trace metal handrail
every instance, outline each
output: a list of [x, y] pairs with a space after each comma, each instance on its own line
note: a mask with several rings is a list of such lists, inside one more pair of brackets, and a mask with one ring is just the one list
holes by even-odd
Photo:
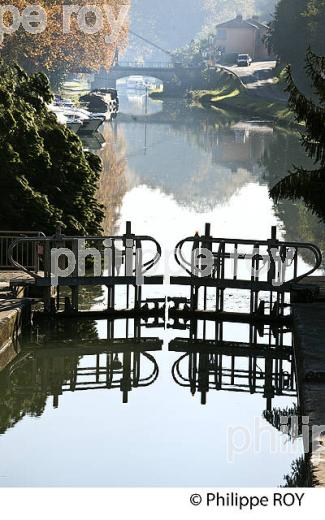
[[[297, 260], [299, 250], [306, 250], [312, 252], [315, 260], [314, 265], [311, 269], [299, 276], [297, 275], [284, 283], [295, 283], [312, 274], [322, 265], [322, 254], [319, 248], [315, 245], [311, 243], [304, 243], [281, 241], [274, 239], [261, 240], [249, 239], [238, 239], [218, 238], [194, 235], [196, 236], [186, 238], [178, 242], [175, 248], [174, 256], [178, 265], [188, 273], [191, 277], [195, 277], [195, 270], [193, 270], [193, 251], [199, 252], [201, 246], [211, 250], [213, 244], [219, 244], [219, 249], [227, 245], [233, 245], [236, 247], [239, 245], [251, 245], [253, 250], [264, 246], [269, 250], [272, 248], [280, 248], [285, 251], [287, 249], [294, 249], [295, 253], [293, 259]], [[186, 260], [183, 253], [183, 246], [188, 243], [192, 243], [191, 257], [190, 261]], [[225, 259], [230, 258], [230, 253], [221, 253], [214, 253], [217, 258]], [[247, 258], [250, 256], [244, 253], [241, 258]], [[240, 253], [237, 258], [241, 259]]]
[[[62, 246], [62, 242], [66, 243], [67, 242], [76, 243], [80, 240], [85, 240], [91, 242], [103, 242], [110, 239], [113, 243], [113, 247], [115, 247], [115, 242], [119, 241], [123, 242], [128, 239], [133, 240], [136, 252], [142, 250], [143, 242], [150, 242], [154, 244], [156, 248], [156, 252], [152, 258], [148, 260], [142, 265], [141, 274], [144, 274], [154, 267], [158, 262], [161, 257], [161, 246], [154, 238], [146, 235], [135, 235], [131, 235], [108, 236], [76, 236], [54, 235], [50, 237], [45, 236], [40, 238], [28, 237], [19, 238], [11, 243], [8, 249], [8, 254], [9, 260], [13, 266], [29, 275], [35, 279], [39, 279], [44, 277], [29, 269], [13, 258], [14, 249], [22, 242], [34, 242], [39, 244], [50, 245], [56, 242]], [[131, 272], [136, 273], [136, 268], [133, 268]]]
[[[31, 237], [36, 238], [45, 237], [44, 233], [40, 231], [20, 230], [11, 231], [7, 231], [0, 230], [0, 269], [8, 269], [12, 267], [12, 266], [17, 267], [11, 263], [8, 254], [8, 250], [11, 243], [16, 241], [19, 238], [24, 238]], [[17, 252], [18, 259], [14, 261], [17, 262], [20, 257], [28, 261], [28, 267], [33, 267], [36, 272], [38, 269], [38, 257], [35, 249], [30, 249], [27, 245], [27, 248], [23, 248]], [[22, 262], [18, 262], [19, 264]]]
[[129, 62], [120, 62], [114, 67], [121, 68], [127, 68], [146, 69], [157, 68], [161, 69], [165, 68], [166, 69], [174, 69], [175, 67], [174, 63], [162, 62], [145, 63]]

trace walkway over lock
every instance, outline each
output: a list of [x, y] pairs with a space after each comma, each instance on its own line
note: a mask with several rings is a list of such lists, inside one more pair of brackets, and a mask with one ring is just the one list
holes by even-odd
[[[161, 246], [154, 238], [144, 235], [135, 235], [131, 229], [131, 223], [127, 221], [125, 234], [118, 236], [102, 237], [98, 236], [70, 237], [58, 233], [52, 236], [22, 237], [12, 240], [8, 250], [8, 257], [15, 268], [28, 274], [31, 278], [22, 280], [16, 279], [11, 282], [12, 288], [22, 286], [42, 289], [46, 313], [53, 313], [58, 317], [93, 317], [106, 319], [115, 317], [130, 318], [142, 315], [146, 320], [153, 319], [156, 324], [164, 324], [165, 297], [142, 300], [142, 287], [149, 285], [163, 285], [165, 275], [153, 273], [161, 257]], [[185, 327], [191, 319], [218, 320], [271, 323], [279, 320], [285, 323], [288, 319], [288, 296], [298, 292], [309, 292], [311, 296], [318, 288], [298, 283], [316, 271], [321, 266], [322, 254], [314, 244], [279, 241], [276, 236], [276, 229], [272, 228], [271, 238], [264, 240], [214, 238], [207, 223], [204, 235], [196, 235], [181, 240], [175, 247], [175, 266], [182, 270], [184, 274], [169, 277], [171, 285], [188, 286], [189, 297], [167, 296], [170, 303], [169, 318]], [[100, 285], [107, 287], [107, 308], [103, 311], [79, 311], [79, 287]], [[245, 313], [226, 310], [227, 289], [249, 292], [249, 307]], [[25, 249], [34, 251], [40, 273], [23, 264], [24, 256], [19, 252]], [[116, 301], [116, 290], [117, 286], [125, 286], [126, 302]], [[63, 311], [60, 290], [63, 286], [71, 288], [71, 299], [66, 296]], [[90, 256], [93, 260], [93, 266], [86, 273], [85, 260]], [[57, 285], [57, 297], [55, 301], [51, 296], [52, 287]], [[312, 266], [308, 268], [302, 257]], [[171, 273], [164, 273], [168, 278]]]

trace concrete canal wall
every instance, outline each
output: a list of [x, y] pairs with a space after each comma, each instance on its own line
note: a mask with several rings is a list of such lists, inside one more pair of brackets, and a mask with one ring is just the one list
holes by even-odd
[[1, 272], [0, 275], [0, 372], [16, 355], [15, 343], [25, 324], [30, 323], [31, 311], [31, 300], [27, 298], [24, 298], [24, 294], [20, 291], [17, 296], [13, 294], [10, 289], [10, 280], [17, 275], [17, 273], [11, 272]]
[[15, 343], [30, 312], [30, 304], [29, 300], [21, 299], [18, 300], [14, 299], [10, 300], [4, 299], [6, 300], [0, 300], [0, 371], [16, 356]]

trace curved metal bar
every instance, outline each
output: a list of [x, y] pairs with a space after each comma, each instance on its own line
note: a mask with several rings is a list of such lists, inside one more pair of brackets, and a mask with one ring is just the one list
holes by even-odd
[[[185, 265], [189, 266], [191, 269], [192, 265], [192, 264], [185, 259], [182, 253], [182, 248], [185, 242], [189, 241], [188, 239], [184, 239], [178, 243], [175, 248], [174, 256], [177, 263], [180, 267], [181, 267], [191, 276], [194, 274], [184, 266]], [[183, 266], [182, 264], [183, 261]]]
[[184, 245], [187, 244], [198, 242], [199, 246], [198, 248], [208, 244], [212, 246], [213, 244], [236, 245], [251, 245], [253, 248], [257, 246], [259, 247], [264, 246], [269, 248], [273, 245], [274, 247], [291, 248], [295, 249], [297, 256], [300, 250], [306, 250], [312, 252], [315, 260], [314, 266], [305, 273], [302, 274], [285, 282], [285, 284], [290, 283], [297, 282], [314, 273], [321, 266], [322, 260], [322, 254], [319, 248], [315, 245], [311, 243], [283, 242], [276, 240], [268, 239], [270, 240], [257, 240], [235, 239], [228, 239], [200, 236], [195, 236], [191, 237], [188, 237], [182, 240], [176, 245], [174, 255], [177, 264], [191, 276], [196, 276], [189, 268], [192, 268], [192, 263], [187, 260], [184, 255], [183, 250]]
[[[313, 244], [309, 243], [303, 243], [298, 245], [297, 250], [297, 254], [299, 250], [299, 248], [304, 249], [306, 249], [312, 251], [315, 257], [316, 263], [316, 265], [307, 272], [295, 278], [293, 281], [297, 282], [306, 277], [309, 276], [315, 272], [321, 266], [322, 260], [322, 254], [319, 248]], [[289, 244], [291, 243], [286, 243], [287, 248], [288, 247], [294, 247], [296, 246]]]
[[[156, 247], [156, 253], [154, 257], [150, 260], [149, 260], [144, 264], [143, 265], [143, 269], [141, 274], [144, 274], [157, 264], [161, 257], [161, 247], [160, 245], [155, 239], [151, 237], [147, 237], [147, 238], [143, 240], [144, 239], [140, 238], [140, 242], [147, 241], [154, 243]], [[136, 269], [132, 270], [135, 274], [136, 270]], [[139, 237], [136, 237], [136, 240], [139, 240]]]
[[139, 387], [145, 387], [150, 385], [154, 383], [157, 379], [159, 375], [159, 368], [158, 364], [156, 360], [152, 355], [145, 352], [141, 353], [150, 361], [153, 363], [154, 367], [152, 372], [148, 377], [144, 378], [141, 378], [138, 380], [142, 382], [137, 385]]
[[[171, 373], [174, 380], [177, 385], [184, 387], [190, 387], [190, 380], [186, 378], [183, 377], [180, 371], [180, 367], [179, 366], [182, 361], [190, 354], [186, 353], [183, 355], [175, 361], [172, 367]], [[187, 382], [188, 383], [182, 383], [180, 380]], [[177, 374], [178, 378], [176, 376]]]
[[[18, 370], [26, 364], [26, 362], [31, 361], [35, 358], [34, 353], [28, 352], [23, 355], [14, 361], [14, 363], [10, 367], [8, 374], [9, 381], [14, 391], [21, 393], [27, 391], [34, 391], [38, 386], [34, 384], [23, 386], [14, 384], [14, 377], [17, 370]], [[144, 378], [140, 378], [140, 382], [136, 387], [145, 387], [149, 386], [154, 383], [157, 379], [159, 375], [159, 367], [155, 357], [148, 353], [144, 352], [140, 354], [143, 354], [153, 365], [153, 369], [149, 376]], [[111, 380], [111, 383], [108, 389], [120, 388], [121, 380], [120, 378], [118, 381]], [[134, 381], [132, 378], [132, 387], [134, 387]], [[120, 373], [122, 374], [122, 370]]]
[[[41, 276], [27, 268], [13, 258], [15, 248], [21, 243], [26, 242], [32, 242], [36, 243], [40, 241], [39, 237], [21, 237], [10, 243], [8, 250], [8, 257], [11, 264], [19, 270], [24, 272], [35, 279], [43, 278]], [[81, 240], [98, 241], [102, 242], [105, 240], [109, 239], [113, 241], [123, 241], [126, 236], [105, 236], [101, 237], [97, 236], [64, 236], [66, 235], [59, 236], [55, 235], [50, 237], [43, 236], [41, 240], [45, 244], [46, 242], [65, 241], [65, 242]], [[153, 237], [147, 236], [135, 236], [131, 238], [136, 242], [141, 242], [141, 248], [143, 249], [142, 243], [146, 242], [150, 242], [154, 244], [156, 248], [156, 252], [152, 258], [145, 262], [142, 266], [141, 274], [144, 274], [154, 267], [159, 261], [161, 257], [161, 246]], [[134, 268], [132, 273], [136, 273], [136, 268]]]
[[[13, 258], [13, 253], [14, 249], [19, 243], [28, 241], [29, 242], [37, 242], [41, 241], [37, 238], [33, 238], [26, 237], [22, 238], [19, 238], [12, 242], [11, 243], [8, 248], [8, 258], [11, 264], [15, 267], [20, 271], [22, 271], [26, 273], [35, 279], [39, 279], [43, 277], [34, 272], [28, 269], [22, 265]], [[43, 237], [42, 240], [44, 240]]]

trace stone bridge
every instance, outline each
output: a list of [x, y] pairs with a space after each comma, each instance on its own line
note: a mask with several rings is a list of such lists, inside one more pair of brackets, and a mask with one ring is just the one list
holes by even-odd
[[151, 63], [147, 64], [131, 63], [119, 63], [109, 70], [101, 69], [95, 76], [92, 85], [92, 89], [105, 88], [116, 88], [116, 84], [117, 80], [130, 76], [138, 75], [156, 78], [163, 82], [165, 91], [178, 90], [184, 90], [200, 88], [203, 80], [200, 67], [187, 67], [180, 64], [167, 63]]

